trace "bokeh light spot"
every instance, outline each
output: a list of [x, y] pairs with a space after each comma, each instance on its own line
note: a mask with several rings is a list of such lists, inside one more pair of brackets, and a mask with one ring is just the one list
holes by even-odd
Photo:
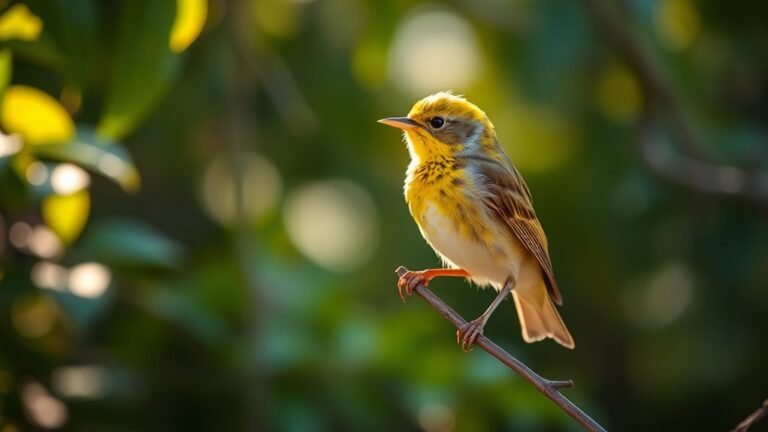
[[278, 38], [288, 38], [296, 34], [300, 27], [302, 8], [301, 2], [296, 1], [274, 0], [260, 0], [262, 1], [249, 2], [252, 18], [256, 27], [261, 31], [268, 35]]
[[680, 263], [670, 263], [651, 275], [647, 281], [632, 289], [626, 291], [624, 297], [624, 309], [628, 318], [641, 328], [656, 329], [669, 325], [683, 315], [690, 305], [694, 284], [693, 276], [690, 270]]
[[[275, 208], [282, 192], [282, 182], [279, 172], [272, 162], [262, 156], [255, 154], [249, 154], [241, 160], [243, 172], [242, 199], [243, 210], [248, 220], [257, 222], [263, 218]], [[206, 209], [215, 220], [222, 224], [229, 225], [234, 223], [236, 215], [235, 185], [232, 166], [226, 160], [222, 158], [213, 161], [207, 168], [203, 179], [202, 190], [202, 198]]]
[[37, 287], [59, 291], [63, 291], [66, 285], [68, 274], [67, 269], [60, 265], [55, 263], [44, 261], [40, 261], [33, 266], [31, 270], [31, 277], [32, 281]]
[[81, 297], [92, 298], [100, 297], [107, 289], [111, 280], [111, 271], [105, 266], [98, 263], [84, 263], [74, 267], [70, 270], [68, 282], [69, 290], [74, 294]]
[[19, 249], [25, 249], [29, 246], [30, 237], [32, 233], [32, 227], [25, 222], [15, 222], [11, 227], [9, 231], [9, 240], [13, 246]]
[[351, 66], [352, 72], [355, 78], [360, 84], [369, 88], [374, 88], [379, 86], [385, 81], [387, 76], [386, 72], [387, 58], [386, 50], [381, 46], [372, 41], [362, 40], [355, 49], [351, 59]]
[[743, 189], [748, 182], [748, 178], [744, 171], [732, 166], [721, 166], [717, 172], [717, 182], [722, 191], [732, 193], [736, 193]]
[[346, 180], [330, 180], [315, 183], [304, 187], [292, 193], [285, 205], [284, 218], [289, 237], [300, 251], [315, 263], [329, 270], [342, 272], [354, 270], [366, 262], [375, 251], [378, 238], [378, 222], [377, 213], [372, 199], [359, 185]]
[[422, 406], [419, 410], [418, 417], [419, 425], [427, 432], [449, 432], [454, 430], [456, 420], [454, 410], [443, 404], [433, 403]]
[[86, 171], [76, 165], [68, 163], [63, 163], [56, 166], [51, 173], [51, 184], [54, 191], [60, 195], [70, 195], [83, 189], [90, 184], [90, 177]]
[[69, 113], [73, 115], [77, 113], [80, 109], [82, 105], [82, 93], [80, 89], [76, 87], [70, 86], [66, 86], [62, 88], [59, 96], [59, 100]]
[[20, 135], [16, 134], [11, 134], [7, 135], [0, 131], [0, 158], [11, 156], [17, 153], [21, 150], [23, 146]]
[[58, 309], [51, 299], [38, 295], [31, 295], [18, 298], [13, 304], [11, 308], [11, 320], [17, 332], [23, 336], [32, 339], [36, 339], [44, 336], [50, 333], [53, 329], [56, 323], [58, 316]]
[[636, 79], [629, 70], [621, 66], [610, 66], [603, 71], [597, 83], [596, 95], [597, 103], [602, 112], [610, 118], [620, 122], [628, 123], [637, 117], [642, 104], [642, 95], [639, 84]]
[[109, 374], [105, 368], [97, 366], [70, 366], [70, 367], [58, 367], [52, 374], [51, 380], [53, 389], [59, 394], [65, 397], [74, 398], [98, 398], [105, 395], [109, 384]]
[[699, 15], [692, 0], [662, 0], [656, 2], [656, 23], [657, 31], [665, 47], [673, 51], [681, 51], [691, 46], [699, 34], [701, 25]]
[[530, 105], [520, 102], [516, 102], [493, 123], [497, 128], [499, 137], [504, 147], [517, 167], [524, 172], [546, 172], [556, 169], [569, 160], [576, 150], [578, 130], [573, 126], [569, 120], [559, 113], [547, 107]]
[[393, 83], [413, 96], [419, 96], [441, 90], [456, 89], [463, 89], [475, 83], [483, 69], [483, 62], [476, 36], [469, 23], [460, 16], [445, 10], [432, 9], [418, 11], [407, 17], [397, 30], [389, 53], [388, 70]]
[[65, 404], [51, 395], [41, 384], [34, 382], [30, 382], [25, 384], [21, 391], [21, 398], [24, 404], [25, 410], [30, 420], [40, 427], [48, 429], [60, 428], [66, 422], [68, 415], [68, 411]]
[[58, 256], [62, 253], [63, 249], [60, 239], [50, 228], [44, 225], [38, 225], [33, 229], [28, 237], [27, 246], [33, 253], [42, 258], [53, 258]]
[[32, 185], [36, 186], [40, 186], [44, 184], [48, 179], [49, 175], [49, 171], [45, 164], [39, 161], [34, 161], [29, 164], [25, 171], [25, 176], [28, 182]]

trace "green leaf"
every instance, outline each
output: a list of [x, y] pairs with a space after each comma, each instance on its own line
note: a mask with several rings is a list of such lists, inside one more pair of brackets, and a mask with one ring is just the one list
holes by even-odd
[[169, 41], [172, 26], [175, 16], [175, 2], [167, 0], [132, 0], [124, 2], [115, 57], [112, 66], [112, 78], [104, 112], [98, 127], [99, 134], [114, 139], [121, 138], [131, 131], [162, 95], [178, 71], [178, 58], [170, 52]]
[[67, 83], [76, 85], [80, 88], [84, 87], [94, 73], [98, 71], [94, 66], [94, 60], [98, 52], [95, 45], [99, 39], [96, 32], [96, 16], [92, 0], [38, 0], [30, 2], [30, 7], [34, 13], [41, 17], [45, 24], [44, 33], [50, 40], [51, 45], [56, 47], [61, 54], [64, 61], [60, 62], [55, 66], [62, 72]]
[[75, 139], [65, 143], [34, 146], [30, 149], [35, 155], [41, 158], [47, 158], [71, 162], [101, 174], [113, 180], [121, 186], [125, 191], [130, 192], [136, 191], [140, 185], [140, 176], [130, 156], [124, 147], [119, 144], [101, 137], [91, 130], [84, 127], [79, 127]]
[[202, 342], [211, 346], [218, 346], [229, 336], [227, 327], [221, 319], [212, 313], [202, 304], [191, 298], [186, 292], [168, 289], [159, 289], [151, 292], [144, 300], [145, 305], [155, 313], [174, 323]]
[[38, 39], [33, 41], [19, 40], [14, 40], [0, 41], [0, 48], [4, 49], [7, 48], [11, 50], [16, 58], [24, 60], [31, 63], [35, 63], [40, 66], [56, 68], [60, 69], [67, 62], [66, 58], [55, 45], [51, 37], [44, 32]]
[[160, 232], [141, 222], [128, 220], [108, 220], [94, 223], [85, 233], [80, 243], [79, 252], [83, 255], [82, 259], [93, 259], [110, 266], [114, 265], [128, 267], [172, 268], [178, 266], [183, 258], [184, 252], [183, 247]]

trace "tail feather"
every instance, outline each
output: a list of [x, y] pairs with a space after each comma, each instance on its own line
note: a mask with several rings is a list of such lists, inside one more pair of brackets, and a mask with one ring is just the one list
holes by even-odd
[[575, 342], [556, 309], [545, 287], [543, 282], [525, 287], [515, 288], [512, 292], [522, 330], [523, 339], [528, 343], [539, 341], [547, 337], [551, 338], [563, 346], [571, 349], [575, 348]]

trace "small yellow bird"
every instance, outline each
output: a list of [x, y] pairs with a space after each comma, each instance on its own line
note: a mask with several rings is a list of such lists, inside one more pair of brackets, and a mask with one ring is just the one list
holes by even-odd
[[490, 316], [504, 298], [511, 292], [521, 324], [523, 339], [529, 343], [549, 337], [567, 348], [574, 348], [574, 341], [553, 303], [562, 304], [562, 299], [556, 283], [549, 255], [546, 236], [533, 208], [530, 192], [522, 177], [499, 144], [493, 124], [482, 110], [462, 97], [446, 92], [440, 92], [418, 101], [407, 116], [382, 119], [380, 123], [403, 130], [411, 158], [405, 182], [405, 196], [410, 212], [425, 239], [441, 258], [446, 268], [407, 272], [397, 283], [403, 301], [420, 282], [426, 284], [436, 276], [464, 277], [481, 286], [492, 285], [499, 293], [484, 313], [458, 330], [456, 339], [466, 352], [471, 348]]

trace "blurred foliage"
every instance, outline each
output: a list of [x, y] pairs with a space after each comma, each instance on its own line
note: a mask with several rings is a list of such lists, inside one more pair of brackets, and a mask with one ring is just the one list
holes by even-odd
[[[573, 353], [551, 343], [523, 344], [511, 304], [503, 304], [485, 332], [547, 378], [575, 380], [567, 395], [610, 430], [728, 430], [768, 396], [768, 289], [768, 237], [765, 202], [717, 198], [666, 183], [646, 168], [635, 144], [635, 127], [648, 99], [639, 79], [612, 49], [581, 3], [554, 0], [418, 2], [246, 0], [34, 0], [2, 1], [0, 8], [0, 430], [428, 430], [579, 430], [562, 412], [484, 352], [462, 353], [454, 343], [452, 328], [417, 298], [403, 306], [395, 293], [394, 267], [427, 268], [438, 263], [409, 217], [400, 190], [408, 155], [396, 134], [374, 123], [380, 117], [405, 114], [413, 101], [433, 91], [452, 88], [480, 105], [494, 121], [502, 142], [527, 179], [548, 236], [565, 304], [562, 312], [578, 343]], [[726, 166], [768, 171], [768, 9], [760, 2], [657, 0], [618, 2], [636, 35], [670, 81], [711, 156]], [[468, 318], [481, 313], [493, 293], [466, 288], [465, 281], [438, 280], [431, 287]]]

